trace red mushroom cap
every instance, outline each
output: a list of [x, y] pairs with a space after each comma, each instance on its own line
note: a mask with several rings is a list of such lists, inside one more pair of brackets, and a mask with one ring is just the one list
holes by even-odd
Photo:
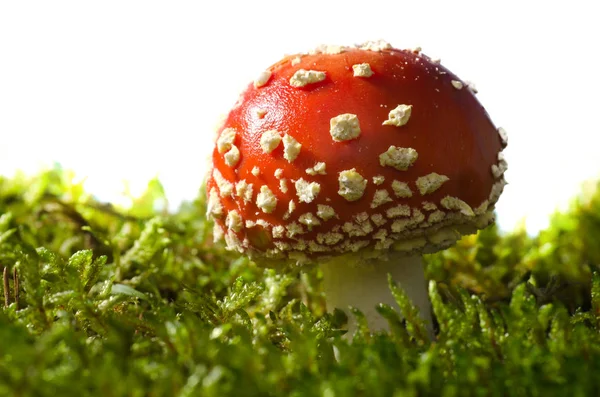
[[472, 233], [494, 221], [493, 208], [503, 189], [506, 165], [501, 152], [506, 143], [504, 132], [498, 131], [468, 85], [438, 63], [416, 51], [394, 49], [384, 43], [371, 43], [362, 47], [328, 49], [307, 54], [288, 56], [272, 66], [245, 90], [220, 127], [212, 157], [213, 167], [207, 181], [208, 213], [215, 221], [217, 237], [224, 235], [228, 247], [247, 253], [256, 258], [309, 262], [358, 251], [365, 258], [380, 258], [395, 252], [431, 252], [450, 246], [463, 234]]

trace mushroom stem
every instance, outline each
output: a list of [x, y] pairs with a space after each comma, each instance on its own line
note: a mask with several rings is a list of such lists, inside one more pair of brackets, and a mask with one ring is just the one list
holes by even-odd
[[430, 336], [433, 336], [431, 308], [421, 255], [403, 257], [399, 260], [363, 265], [359, 265], [340, 262], [322, 264], [323, 284], [328, 311], [338, 308], [344, 310], [348, 316], [348, 336], [352, 336], [356, 328], [354, 317], [348, 312], [348, 307], [354, 307], [360, 310], [365, 316], [371, 331], [388, 330], [389, 326], [387, 322], [376, 310], [377, 305], [384, 303], [399, 309], [397, 304], [389, 289], [387, 275], [391, 276], [405, 292], [414, 305], [419, 309], [421, 317], [425, 320]]

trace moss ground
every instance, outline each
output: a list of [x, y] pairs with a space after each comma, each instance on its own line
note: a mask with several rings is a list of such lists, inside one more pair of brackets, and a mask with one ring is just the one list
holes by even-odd
[[437, 340], [428, 340], [418, 316], [398, 286], [390, 285], [402, 310], [404, 320], [386, 306], [378, 308], [390, 323], [391, 333], [370, 334], [364, 325], [350, 338], [342, 337], [345, 318], [341, 312], [325, 313], [318, 268], [283, 272], [263, 269], [213, 243], [203, 198], [183, 205], [175, 214], [157, 210], [164, 202], [164, 193], [158, 181], [151, 181], [145, 195], [135, 200], [131, 208], [120, 208], [93, 200], [67, 171], [55, 169], [34, 177], [0, 178], [0, 270], [4, 270], [4, 306], [0, 313], [0, 395], [31, 396], [458, 396], [600, 396], [600, 222], [600, 187], [576, 198], [568, 212], [554, 214], [550, 227], [536, 236], [528, 236], [523, 229], [501, 234], [494, 227], [462, 240], [455, 248], [426, 257], [430, 294], [437, 324]]

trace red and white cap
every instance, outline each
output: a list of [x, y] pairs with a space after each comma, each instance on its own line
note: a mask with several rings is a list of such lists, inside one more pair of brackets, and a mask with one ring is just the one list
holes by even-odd
[[506, 145], [505, 131], [496, 128], [475, 96], [472, 88], [434, 60], [415, 50], [398, 50], [383, 42], [371, 42], [359, 47], [325, 47], [311, 53], [288, 56], [267, 69], [246, 89], [219, 129], [212, 157], [212, 168], [207, 181], [208, 214], [215, 222], [216, 237], [224, 237], [228, 247], [248, 254], [255, 259], [286, 261], [297, 263], [315, 262], [344, 254], [381, 260], [392, 253], [433, 252], [451, 245], [464, 234], [473, 233], [494, 221], [493, 208], [505, 185], [503, 174], [507, 167], [501, 151]]

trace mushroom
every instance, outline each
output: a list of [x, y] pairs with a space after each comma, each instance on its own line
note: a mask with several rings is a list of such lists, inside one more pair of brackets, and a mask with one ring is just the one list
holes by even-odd
[[357, 47], [325, 47], [309, 53], [288, 56], [270, 67], [244, 91], [218, 131], [211, 170], [207, 180], [208, 214], [215, 221], [215, 238], [224, 238], [228, 248], [248, 255], [258, 263], [267, 266], [316, 264], [321, 266], [328, 309], [356, 307], [364, 313], [372, 330], [385, 329], [388, 323], [376, 313], [375, 306], [380, 303], [395, 305], [387, 284], [388, 273], [399, 283], [431, 326], [431, 315], [421, 255], [450, 247], [463, 235], [474, 233], [494, 222], [494, 206], [503, 190], [506, 165], [502, 152], [507, 143], [504, 131], [496, 128], [474, 94], [460, 79], [434, 60], [417, 51], [396, 49], [384, 42], [371, 42]]

